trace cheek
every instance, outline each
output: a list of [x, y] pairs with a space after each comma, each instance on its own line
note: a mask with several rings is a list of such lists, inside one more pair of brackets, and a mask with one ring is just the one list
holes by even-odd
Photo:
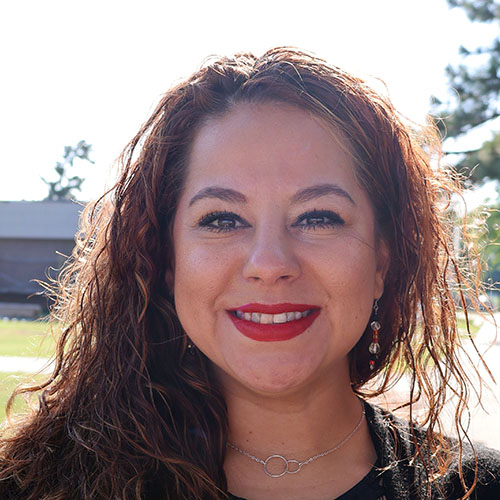
[[176, 255], [175, 274], [175, 288], [174, 286], [177, 307], [187, 306], [189, 302], [196, 302], [203, 301], [204, 297], [208, 297], [213, 293], [213, 289], [216, 285], [216, 277], [219, 272], [219, 266], [220, 260], [217, 255], [213, 255], [204, 249], [193, 245], [185, 245], [179, 249]]
[[195, 342], [201, 331], [206, 331], [213, 327], [216, 312], [220, 309], [219, 304], [219, 299], [228, 285], [235, 271], [228, 254], [215, 246], [195, 244], [188, 239], [184, 240], [180, 239], [176, 248], [174, 291], [177, 314], [186, 332]]
[[318, 282], [322, 283], [327, 296], [327, 301], [330, 319], [339, 325], [350, 330], [358, 330], [362, 333], [370, 316], [373, 302], [378, 292], [379, 284], [375, 254], [371, 247], [359, 240], [349, 238], [341, 244], [332, 244], [327, 252], [323, 252], [310, 261], [314, 264], [314, 273], [317, 277]]
[[342, 287], [345, 293], [354, 292], [359, 288], [373, 289], [375, 285], [377, 266], [375, 252], [371, 245], [363, 239], [353, 236], [345, 237], [331, 240], [322, 245], [313, 245], [305, 246], [301, 249], [302, 261], [310, 263], [315, 268], [319, 279], [327, 281], [334, 287]]

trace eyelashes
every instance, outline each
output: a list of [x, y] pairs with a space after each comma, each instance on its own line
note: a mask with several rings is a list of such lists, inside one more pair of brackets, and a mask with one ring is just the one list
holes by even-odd
[[[197, 226], [202, 229], [218, 233], [225, 233], [234, 231], [240, 229], [251, 227], [251, 225], [238, 215], [232, 212], [226, 211], [216, 211], [205, 215], [198, 221]], [[345, 221], [335, 212], [328, 210], [313, 210], [301, 214], [291, 226], [304, 231], [310, 231], [330, 229], [344, 225]]]
[[296, 222], [292, 224], [292, 227], [297, 227], [308, 230], [329, 229], [339, 226], [344, 225], [345, 221], [335, 212], [328, 210], [313, 210], [300, 215]]
[[246, 221], [236, 214], [228, 211], [215, 211], [203, 216], [197, 223], [198, 227], [211, 231], [221, 233], [229, 232], [241, 228], [251, 226]]

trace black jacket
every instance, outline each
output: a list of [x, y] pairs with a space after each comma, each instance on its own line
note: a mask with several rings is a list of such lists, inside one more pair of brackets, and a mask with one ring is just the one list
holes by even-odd
[[[411, 459], [414, 455], [414, 446], [408, 422], [397, 418], [390, 413], [376, 406], [366, 404], [366, 416], [377, 455], [387, 500], [409, 500], [425, 498], [426, 487], [428, 483], [423, 466], [417, 462], [412, 464]], [[481, 500], [500, 500], [500, 452], [476, 444], [474, 448], [478, 459], [478, 483], [474, 494], [469, 498]], [[464, 494], [458, 471], [458, 455], [456, 455], [446, 474], [433, 486], [431, 496], [432, 500], [454, 500], [462, 498]], [[464, 445], [462, 457], [462, 468], [466, 485], [472, 485], [474, 478], [474, 453], [471, 445]], [[417, 438], [422, 438], [424, 430], [416, 428]], [[457, 442], [450, 441], [453, 447]]]
[[[366, 417], [378, 458], [376, 468], [360, 483], [340, 498], [348, 500], [365, 500], [375, 498], [384, 498], [388, 500], [420, 500], [426, 498], [426, 490], [429, 483], [423, 465], [417, 461], [413, 461], [415, 447], [411, 435], [409, 423], [376, 406], [365, 403]], [[478, 473], [477, 486], [470, 500], [500, 500], [500, 452], [478, 445], [474, 446], [478, 461]], [[432, 485], [430, 493], [430, 500], [458, 500], [464, 496], [464, 489], [460, 480], [457, 454], [453, 460], [446, 474]], [[470, 445], [464, 445], [462, 457], [462, 467], [465, 483], [470, 486], [474, 480], [474, 453]], [[415, 432], [418, 442], [423, 442], [424, 432], [421, 428], [416, 428]], [[450, 446], [455, 446], [457, 442], [450, 440]], [[233, 496], [233, 500], [245, 500]]]

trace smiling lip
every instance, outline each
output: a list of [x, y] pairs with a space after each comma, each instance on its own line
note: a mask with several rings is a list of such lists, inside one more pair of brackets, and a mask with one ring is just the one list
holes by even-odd
[[[304, 333], [314, 321], [320, 313], [320, 307], [313, 305], [284, 303], [271, 305], [265, 304], [252, 303], [236, 308], [227, 311], [230, 318], [237, 329], [244, 335], [252, 340], [268, 342], [271, 341], [282, 341], [291, 339]], [[311, 311], [308, 315], [304, 317], [283, 323], [269, 324], [262, 324], [243, 319], [236, 316], [236, 310], [245, 313], [279, 314], [291, 312], [300, 312]]]

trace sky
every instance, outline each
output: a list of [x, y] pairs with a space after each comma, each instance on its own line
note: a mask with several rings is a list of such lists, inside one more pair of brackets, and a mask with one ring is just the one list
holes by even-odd
[[94, 146], [91, 156], [95, 163], [77, 165], [73, 172], [86, 178], [80, 198], [86, 200], [98, 197], [113, 180], [113, 162], [151, 112], [161, 96], [171, 85], [195, 71], [206, 57], [250, 50], [258, 55], [276, 45], [292, 45], [311, 51], [334, 64], [369, 79], [380, 90], [388, 93], [397, 108], [407, 117], [418, 122], [424, 122], [431, 94], [444, 98], [449, 95], [444, 70], [447, 64], [459, 62], [458, 49], [460, 45], [474, 47], [491, 39], [497, 26], [470, 23], [461, 9], [448, 9], [446, 0], [301, 0], [205, 1], [17, 0], [0, 5], [0, 69], [2, 76], [0, 82], [0, 200], [42, 199], [48, 193], [41, 177], [54, 181], [53, 166], [61, 159], [65, 145], [75, 145], [81, 138]]

